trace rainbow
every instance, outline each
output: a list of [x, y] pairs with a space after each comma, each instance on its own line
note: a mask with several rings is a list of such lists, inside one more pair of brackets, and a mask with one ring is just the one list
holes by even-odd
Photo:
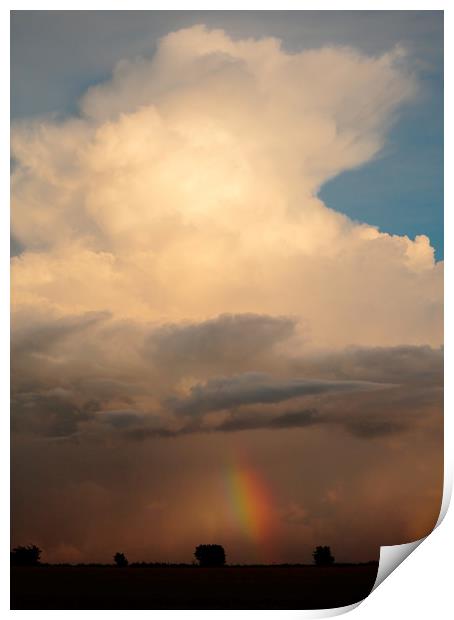
[[265, 480], [249, 466], [236, 464], [227, 467], [225, 474], [225, 485], [227, 500], [231, 516], [236, 527], [251, 541], [258, 547], [262, 554], [270, 551], [271, 537], [274, 527], [274, 515], [272, 494]]

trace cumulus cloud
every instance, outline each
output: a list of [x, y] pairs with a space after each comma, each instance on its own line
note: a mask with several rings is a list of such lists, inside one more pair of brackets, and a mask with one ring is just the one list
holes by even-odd
[[[285, 52], [276, 39], [234, 41], [224, 32], [199, 26], [166, 35], [152, 58], [120, 62], [109, 81], [90, 88], [80, 102], [80, 117], [63, 120], [24, 121], [13, 126], [12, 143], [14, 161], [12, 221], [13, 235], [25, 250], [13, 259], [13, 307], [39, 308], [60, 315], [109, 310], [116, 318], [159, 322], [202, 321], [224, 313], [297, 317], [307, 342], [315, 346], [441, 344], [442, 264], [434, 262], [433, 249], [424, 234], [414, 239], [379, 232], [375, 227], [353, 221], [323, 204], [317, 197], [319, 187], [332, 176], [371, 160], [384, 145], [387, 130], [401, 105], [411, 100], [417, 89], [416, 79], [406, 68], [405, 54], [398, 48], [378, 57], [369, 57], [349, 48], [324, 48], [292, 54]], [[173, 347], [171, 336], [161, 336]]]

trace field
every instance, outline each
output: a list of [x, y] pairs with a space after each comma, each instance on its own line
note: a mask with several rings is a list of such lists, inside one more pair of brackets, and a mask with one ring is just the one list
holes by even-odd
[[275, 566], [207, 568], [193, 567], [83, 567], [69, 566], [13, 567], [11, 571], [11, 609], [311, 609], [344, 606], [361, 600], [369, 594], [376, 578], [377, 564], [326, 567], [304, 566]]

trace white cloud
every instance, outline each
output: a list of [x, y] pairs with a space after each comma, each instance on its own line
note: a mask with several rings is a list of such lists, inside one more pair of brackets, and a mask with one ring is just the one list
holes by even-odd
[[320, 186], [335, 174], [367, 162], [379, 152], [398, 107], [416, 95], [416, 79], [406, 71], [404, 55], [399, 48], [379, 57], [368, 57], [348, 48], [325, 48], [294, 54], [283, 52], [276, 39], [234, 41], [221, 31], [198, 26], [164, 36], [154, 57], [119, 63], [110, 81], [89, 89], [81, 102], [81, 117], [59, 122], [48, 120], [20, 123], [13, 128], [12, 145], [16, 163], [13, 179], [13, 234], [27, 250], [13, 261], [13, 301], [15, 308], [64, 315], [107, 310], [116, 318], [158, 322], [207, 319], [226, 312], [294, 316], [299, 318], [305, 340], [315, 346], [425, 344], [439, 345], [442, 338], [442, 263], [435, 263], [429, 240], [423, 234], [415, 239], [385, 234], [327, 208], [316, 196]]

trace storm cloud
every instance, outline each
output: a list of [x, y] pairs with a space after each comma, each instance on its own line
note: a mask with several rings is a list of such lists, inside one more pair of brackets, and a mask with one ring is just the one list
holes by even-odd
[[[24, 250], [12, 259], [13, 309], [54, 315], [56, 320], [69, 315], [109, 311], [116, 319], [161, 324], [162, 330], [148, 346], [160, 352], [164, 363], [173, 350], [185, 364], [200, 335], [210, 332], [211, 345], [204, 344], [207, 364], [226, 333], [242, 334], [251, 353], [260, 349], [260, 340], [247, 340], [244, 322], [209, 323], [221, 314], [296, 318], [295, 331], [313, 347], [428, 345], [441, 345], [443, 264], [435, 261], [429, 238], [385, 234], [372, 225], [356, 222], [324, 205], [318, 196], [320, 186], [335, 175], [370, 161], [380, 152], [397, 111], [417, 97], [419, 80], [401, 47], [378, 56], [368, 56], [349, 47], [328, 47], [289, 54], [276, 38], [234, 40], [224, 32], [199, 25], [168, 34], [160, 40], [155, 56], [119, 62], [110, 80], [90, 87], [80, 100], [80, 115], [62, 120], [23, 120], [13, 124], [12, 233]], [[282, 338], [292, 328], [284, 322], [260, 327], [263, 338]], [[230, 350], [232, 364], [241, 357], [240, 350]]]
[[327, 207], [319, 197], [320, 188], [332, 177], [370, 162], [382, 152], [395, 117], [419, 95], [419, 77], [402, 46], [374, 55], [333, 45], [292, 53], [273, 37], [236, 39], [223, 31], [199, 25], [166, 34], [146, 56], [119, 61], [108, 80], [91, 85], [79, 100], [77, 115], [15, 121], [12, 128], [12, 233], [20, 252], [12, 258], [12, 397], [14, 542], [32, 541], [49, 551], [45, 559], [111, 559], [114, 545], [135, 559], [185, 560], [200, 539], [224, 540], [232, 558], [261, 561], [261, 551], [235, 520], [225, 487], [229, 471], [255, 470], [269, 491], [270, 541], [277, 551], [267, 562], [307, 557], [316, 543], [335, 540], [345, 559], [369, 560], [382, 544], [395, 544], [422, 537], [436, 521], [442, 477], [443, 269], [427, 236], [392, 235]]
[[[302, 351], [292, 318], [258, 315], [224, 315], [198, 323], [137, 325], [131, 322], [117, 321], [106, 314], [75, 315], [54, 322], [51, 317], [28, 320], [25, 315], [16, 321], [13, 333], [12, 430], [16, 433], [40, 437], [69, 436], [109, 436], [112, 432], [125, 433], [125, 438], [167, 437], [216, 431], [228, 432], [258, 428], [282, 428], [331, 423], [337, 424], [363, 438], [406, 430], [411, 420], [404, 411], [438, 405], [443, 378], [443, 351], [426, 346], [355, 348], [319, 353], [309, 351], [295, 356], [294, 351]], [[226, 419], [215, 419], [223, 410], [229, 414]], [[355, 398], [358, 404], [349, 410]]]

